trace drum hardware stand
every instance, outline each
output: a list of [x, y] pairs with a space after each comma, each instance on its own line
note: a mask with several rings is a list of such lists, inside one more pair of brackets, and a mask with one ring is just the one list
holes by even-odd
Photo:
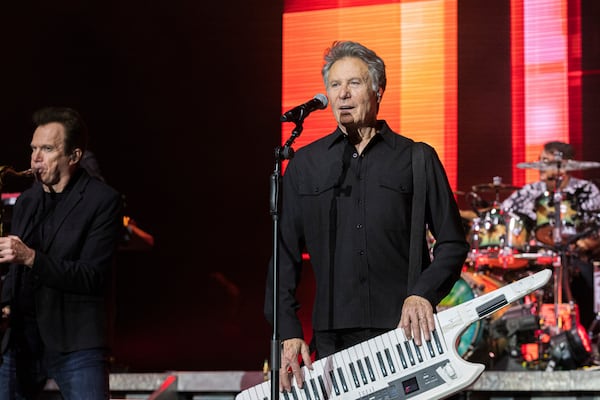
[[[567, 259], [565, 247], [562, 242], [562, 223], [561, 218], [562, 194], [560, 187], [562, 183], [562, 179], [560, 175], [560, 170], [558, 168], [556, 182], [553, 194], [554, 210], [554, 226], [552, 231], [555, 248], [558, 249], [558, 260], [553, 264], [554, 270], [554, 294], [555, 330], [554, 334], [560, 333], [562, 327], [562, 323], [560, 315], [560, 305], [563, 304], [562, 298], [563, 290], [563, 284], [566, 283], [565, 287], [567, 291], [567, 297], [572, 314], [573, 312], [573, 302], [565, 271], [565, 264]], [[559, 166], [561, 157], [557, 154], [557, 169]]]
[[502, 184], [502, 177], [498, 176], [494, 176], [492, 179], [493, 184], [495, 189], [495, 198], [493, 206], [495, 207], [500, 205], [499, 189]]
[[[505, 225], [505, 231], [504, 235], [500, 239], [500, 244], [499, 248], [498, 255], [501, 259], [504, 270], [508, 270], [509, 261], [509, 257], [512, 256], [512, 252], [511, 248], [506, 245], [509, 227]], [[503, 216], [503, 211], [501, 210], [500, 193], [500, 188], [502, 184], [502, 177], [498, 176], [493, 176], [492, 181], [494, 187], [495, 195], [494, 200], [492, 205], [492, 209], [499, 209], [499, 217], [502, 218]]]
[[596, 314], [595, 318], [590, 325], [588, 329], [588, 335], [593, 345], [592, 352], [592, 360], [598, 365], [600, 365], [600, 261], [593, 261], [593, 272], [594, 294], [594, 311]]
[[561, 175], [562, 153], [555, 151], [556, 173], [556, 180], [552, 196], [554, 205], [554, 225], [552, 232], [553, 242], [559, 258], [553, 263], [554, 271], [554, 307], [555, 319], [554, 334], [558, 334], [563, 328], [563, 322], [560, 315], [560, 306], [563, 302], [563, 291], [566, 293], [571, 319], [576, 324], [576, 316], [575, 305], [570, 288], [567, 264], [567, 249], [568, 243], [563, 245], [561, 211], [563, 196], [561, 186], [563, 182], [563, 178]]

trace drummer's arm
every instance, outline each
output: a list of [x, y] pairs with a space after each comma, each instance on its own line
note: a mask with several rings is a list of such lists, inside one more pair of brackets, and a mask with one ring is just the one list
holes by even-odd
[[598, 231], [594, 231], [593, 233], [587, 236], [576, 241], [576, 245], [578, 250], [585, 251], [594, 251], [600, 249], [600, 235]]
[[[591, 252], [592, 255], [600, 255], [600, 225], [599, 221], [600, 215], [597, 211], [587, 211], [589, 214], [594, 215], [593, 222], [590, 227], [592, 232], [583, 237], [575, 242], [577, 249], [586, 252]], [[589, 199], [593, 202], [587, 205], [586, 209], [591, 210], [600, 210], [600, 189], [597, 185], [590, 181], [584, 190], [589, 194]]]

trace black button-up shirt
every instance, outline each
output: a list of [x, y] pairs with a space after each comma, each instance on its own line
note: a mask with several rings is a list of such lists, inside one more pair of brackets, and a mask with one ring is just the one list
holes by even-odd
[[[340, 129], [298, 150], [289, 163], [282, 180], [282, 201], [279, 222], [279, 330], [281, 339], [302, 336], [302, 327], [296, 313], [300, 305], [294, 297], [301, 273], [303, 250], [309, 253], [316, 280], [316, 290], [313, 311], [313, 328], [317, 330], [352, 328], [397, 328], [403, 302], [408, 295], [415, 294], [427, 298], [434, 306], [448, 293], [459, 276], [469, 248], [454, 196], [442, 165], [432, 146], [425, 145], [425, 175], [427, 190], [425, 214], [427, 227], [436, 239], [432, 259], [423, 237], [423, 271], [409, 294], [407, 286], [408, 275], [413, 187], [413, 173], [411, 165], [411, 148], [413, 141], [392, 131], [384, 121], [380, 121], [381, 129], [360, 155]], [[273, 297], [272, 286], [273, 266], [271, 261], [265, 301], [265, 315], [272, 323]]]

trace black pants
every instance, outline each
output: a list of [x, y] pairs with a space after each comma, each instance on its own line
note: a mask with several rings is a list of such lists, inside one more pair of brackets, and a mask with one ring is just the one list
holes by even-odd
[[593, 270], [593, 264], [584, 260], [575, 259], [571, 261], [570, 287], [574, 300], [578, 307], [579, 311], [581, 325], [587, 329], [595, 318], [594, 305], [594, 293]]

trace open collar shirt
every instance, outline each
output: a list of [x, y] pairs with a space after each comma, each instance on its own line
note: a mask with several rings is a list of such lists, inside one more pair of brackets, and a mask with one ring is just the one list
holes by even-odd
[[[316, 290], [313, 308], [313, 329], [320, 330], [355, 328], [397, 328], [403, 302], [407, 295], [415, 294], [425, 297], [435, 306], [450, 290], [458, 278], [469, 248], [456, 203], [442, 164], [432, 146], [424, 145], [427, 189], [425, 214], [427, 227], [436, 239], [431, 259], [423, 237], [423, 270], [411, 293], [407, 289], [413, 188], [413, 173], [411, 165], [411, 147], [414, 141], [392, 131], [384, 121], [380, 121], [380, 129], [360, 155], [340, 129], [298, 150], [289, 163], [283, 178], [279, 239], [279, 329], [281, 338], [302, 337], [302, 326], [296, 314], [300, 305], [295, 297], [301, 273], [303, 251], [309, 254], [316, 281]], [[272, 290], [273, 264], [271, 260], [265, 303], [265, 315], [272, 323], [273, 301]]]

